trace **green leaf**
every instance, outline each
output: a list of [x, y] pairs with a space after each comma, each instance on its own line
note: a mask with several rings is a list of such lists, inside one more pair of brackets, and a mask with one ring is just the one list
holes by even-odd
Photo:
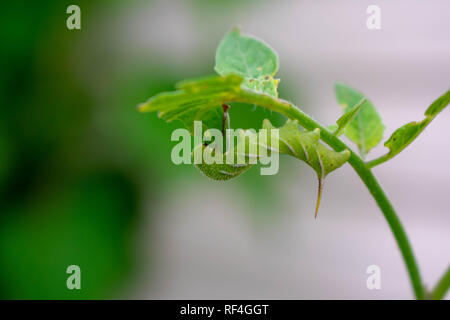
[[278, 57], [274, 50], [262, 41], [252, 37], [242, 35], [240, 29], [234, 28], [224, 37], [217, 48], [215, 69], [217, 73], [223, 76], [234, 74], [244, 77], [244, 87], [276, 97], [278, 96], [277, 89], [279, 80], [274, 78], [279, 66]]
[[240, 88], [243, 81], [242, 77], [235, 75], [230, 75], [225, 77], [213, 76], [202, 78], [183, 81], [177, 85], [178, 90], [170, 92], [164, 92], [154, 96], [146, 102], [139, 105], [137, 109], [141, 112], [153, 112], [158, 111], [158, 116], [168, 122], [175, 120], [181, 121], [188, 130], [193, 134], [193, 124], [195, 120], [202, 120], [204, 130], [211, 128], [221, 128], [223, 116], [222, 104], [226, 101], [231, 99], [241, 90]]
[[[347, 137], [352, 141], [356, 143], [362, 156], [364, 156], [382, 140], [383, 134], [385, 128], [379, 115], [372, 103], [367, 98], [365, 102], [361, 107], [360, 111], [356, 114], [352, 121], [349, 122], [344, 131]], [[364, 98], [365, 98], [363, 94], [341, 83], [336, 83], [335, 88], [335, 92], [338, 103], [342, 106], [344, 113], [347, 113], [357, 107], [359, 102]]]
[[[312, 131], [302, 131], [300, 128], [297, 120], [292, 120], [288, 119], [284, 125], [279, 128], [279, 152], [293, 156], [305, 162], [313, 168], [319, 179], [325, 178], [328, 174], [341, 166], [347, 161], [350, 156], [350, 151], [346, 150], [339, 152], [329, 149], [319, 142], [320, 138], [320, 129], [316, 129]], [[275, 127], [266, 119], [263, 124], [263, 129], [274, 129]]]
[[340, 136], [344, 131], [344, 130], [347, 126], [356, 116], [361, 109], [362, 106], [366, 101], [365, 97], [358, 102], [358, 104], [347, 112], [342, 115], [337, 121], [337, 127], [334, 131], [333, 134], [336, 136]]
[[441, 96], [432, 103], [425, 113], [425, 116], [434, 118], [436, 116], [450, 103], [450, 90], [449, 90]]
[[[329, 149], [319, 142], [320, 138], [320, 129], [316, 129], [312, 131], [301, 131], [297, 121], [288, 119], [284, 126], [279, 129], [279, 152], [293, 156], [305, 162], [314, 169], [318, 178], [318, 194], [315, 215], [317, 217], [323, 187], [323, 183], [326, 176], [331, 172], [342, 166], [350, 158], [350, 151], [346, 150], [339, 152]], [[274, 129], [273, 125], [266, 119], [263, 124], [263, 129]]]
[[390, 159], [399, 153], [405, 148], [413, 141], [417, 138], [417, 137], [438, 114], [450, 103], [450, 90], [444, 94], [432, 103], [425, 113], [425, 117], [422, 121], [418, 122], [411, 122], [397, 129], [391, 136], [384, 144], [384, 145], [390, 149], [389, 153], [385, 157]]

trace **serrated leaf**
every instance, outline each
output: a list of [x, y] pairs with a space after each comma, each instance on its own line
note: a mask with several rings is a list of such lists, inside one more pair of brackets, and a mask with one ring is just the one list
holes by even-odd
[[347, 126], [356, 116], [361, 109], [362, 105], [365, 103], [366, 99], [364, 98], [357, 103], [357, 105], [352, 108], [347, 112], [344, 113], [337, 121], [337, 127], [334, 131], [333, 134], [336, 136], [340, 136], [344, 131], [344, 130]]
[[[284, 125], [279, 128], [279, 152], [282, 153], [291, 155], [305, 162], [312, 167], [320, 179], [325, 178], [328, 174], [341, 166], [347, 161], [350, 156], [350, 151], [346, 150], [339, 152], [329, 149], [319, 142], [320, 138], [320, 129], [316, 129], [312, 131], [302, 131], [299, 126], [298, 121], [288, 119]], [[275, 128], [270, 122], [270, 121], [266, 119], [263, 124], [263, 129], [271, 129]]]
[[425, 114], [426, 117], [420, 122], [411, 122], [397, 129], [391, 136], [391, 137], [383, 144], [390, 149], [389, 153], [384, 157], [388, 158], [392, 158], [399, 153], [417, 138], [417, 137], [436, 116], [450, 103], [450, 90], [444, 94], [434, 101], [426, 111]]
[[[372, 103], [366, 98], [366, 102], [361, 106], [361, 110], [357, 113], [353, 120], [349, 122], [344, 131], [347, 137], [357, 145], [362, 156], [364, 156], [382, 140], [385, 127], [382, 122], [381, 118]], [[363, 94], [341, 83], [336, 83], [335, 88], [335, 92], [338, 103], [342, 106], [344, 113], [346, 113], [357, 107], [358, 102], [365, 98]]]
[[216, 75], [212, 75], [210, 76], [202, 77], [180, 81], [174, 86], [178, 89], [182, 89], [190, 93], [198, 93], [201, 91], [202, 93], [213, 92], [219, 92], [225, 89], [231, 89], [240, 87], [244, 79], [241, 76], [231, 75], [220, 77]]
[[235, 75], [230, 75], [225, 77], [215, 76], [208, 77], [183, 81], [177, 85], [178, 90], [170, 92], [164, 92], [154, 96], [146, 102], [139, 105], [137, 109], [141, 112], [158, 112], [158, 116], [168, 122], [175, 120], [180, 120], [189, 131], [193, 134], [193, 124], [195, 120], [202, 120], [204, 130], [211, 128], [219, 128], [222, 126], [223, 112], [221, 107], [224, 102], [232, 98], [240, 89], [243, 79], [242, 77]]
[[[305, 162], [314, 169], [318, 178], [318, 194], [315, 215], [317, 217], [325, 177], [331, 172], [342, 166], [350, 158], [350, 151], [346, 150], [339, 152], [329, 149], [319, 142], [320, 138], [320, 129], [316, 129], [312, 131], [301, 131], [297, 121], [288, 119], [284, 126], [279, 129], [279, 152], [291, 155]], [[270, 121], [265, 120], [263, 124], [263, 128], [268, 129], [274, 128]]]
[[216, 52], [215, 65], [215, 69], [218, 74], [223, 76], [231, 74], [241, 75], [244, 79], [244, 87], [276, 97], [278, 96], [277, 89], [279, 80], [274, 78], [279, 66], [278, 57], [274, 50], [262, 41], [253, 37], [242, 35], [240, 29], [234, 27], [221, 41]]

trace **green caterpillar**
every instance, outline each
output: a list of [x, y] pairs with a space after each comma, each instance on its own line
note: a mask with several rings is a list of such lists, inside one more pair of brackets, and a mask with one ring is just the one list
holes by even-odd
[[[315, 216], [317, 215], [320, 202], [324, 179], [329, 173], [342, 166], [350, 158], [350, 151], [346, 150], [339, 152], [329, 149], [319, 142], [320, 138], [320, 129], [316, 129], [312, 131], [302, 131], [297, 121], [287, 119], [285, 125], [279, 128], [279, 138], [276, 149], [272, 147], [274, 143], [268, 139], [267, 145], [258, 144], [258, 148], [266, 148], [268, 156], [272, 152], [277, 152], [281, 154], [287, 154], [303, 161], [313, 168], [317, 175], [319, 183], [318, 194]], [[245, 154], [245, 164], [226, 164], [226, 152], [223, 156], [223, 164], [197, 164], [195, 165], [203, 174], [212, 179], [220, 181], [226, 181], [237, 177], [255, 165], [250, 163], [250, 159], [254, 159], [255, 155]], [[267, 130], [267, 136], [271, 138], [270, 130], [276, 129], [268, 119], [264, 120], [262, 129]], [[245, 151], [250, 149], [249, 143], [250, 139], [241, 140], [244, 135], [258, 135], [255, 133], [250, 133], [248, 131], [241, 131], [241, 138], [240, 143], [245, 143]], [[202, 145], [197, 147], [203, 150], [211, 148], [211, 146]], [[237, 153], [239, 143], [234, 149], [227, 151]]]

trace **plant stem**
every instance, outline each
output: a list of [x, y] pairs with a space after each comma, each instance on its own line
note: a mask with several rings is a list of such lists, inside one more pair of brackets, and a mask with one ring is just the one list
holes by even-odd
[[431, 298], [437, 300], [443, 299], [447, 291], [449, 290], [450, 286], [450, 267], [449, 267], [446, 272], [439, 281], [434, 290], [432, 291]]
[[351, 154], [349, 162], [369, 190], [385, 217], [397, 242], [407, 268], [416, 299], [424, 299], [425, 295], [419, 270], [412, 249], [405, 231], [393, 207], [378, 182], [365, 162], [344, 143], [316, 121], [299, 109], [287, 101], [273, 98], [269, 96], [257, 94], [247, 90], [242, 90], [232, 101], [256, 104], [274, 111], [281, 113], [289, 118], [298, 120], [300, 125], [308, 130], [313, 130], [318, 127], [321, 131], [321, 139], [336, 151], [341, 151], [346, 149], [350, 150]]
[[373, 168], [373, 167], [385, 162], [391, 159], [393, 156], [388, 155], [390, 154], [386, 154], [382, 156], [381, 156], [366, 163], [369, 168]]

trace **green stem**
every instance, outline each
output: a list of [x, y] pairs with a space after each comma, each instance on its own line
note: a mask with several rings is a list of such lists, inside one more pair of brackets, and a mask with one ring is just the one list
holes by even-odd
[[450, 267], [449, 267], [446, 272], [439, 281], [434, 290], [433, 290], [431, 295], [432, 299], [438, 300], [443, 299], [447, 291], [449, 290], [450, 286]]
[[384, 154], [386, 155], [381, 156], [378, 158], [372, 160], [366, 163], [369, 168], [373, 168], [373, 167], [385, 162], [391, 159], [393, 156], [388, 155], [390, 154]]
[[385, 217], [397, 242], [407, 268], [416, 299], [424, 299], [425, 295], [418, 267], [412, 249], [405, 231], [393, 207], [378, 182], [365, 162], [344, 143], [316, 121], [296, 107], [288, 102], [251, 92], [243, 89], [232, 101], [256, 104], [283, 114], [289, 118], [298, 120], [301, 126], [308, 130], [312, 130], [318, 127], [321, 131], [321, 139], [336, 151], [341, 151], [346, 149], [350, 150], [351, 154], [349, 162], [369, 190]]

